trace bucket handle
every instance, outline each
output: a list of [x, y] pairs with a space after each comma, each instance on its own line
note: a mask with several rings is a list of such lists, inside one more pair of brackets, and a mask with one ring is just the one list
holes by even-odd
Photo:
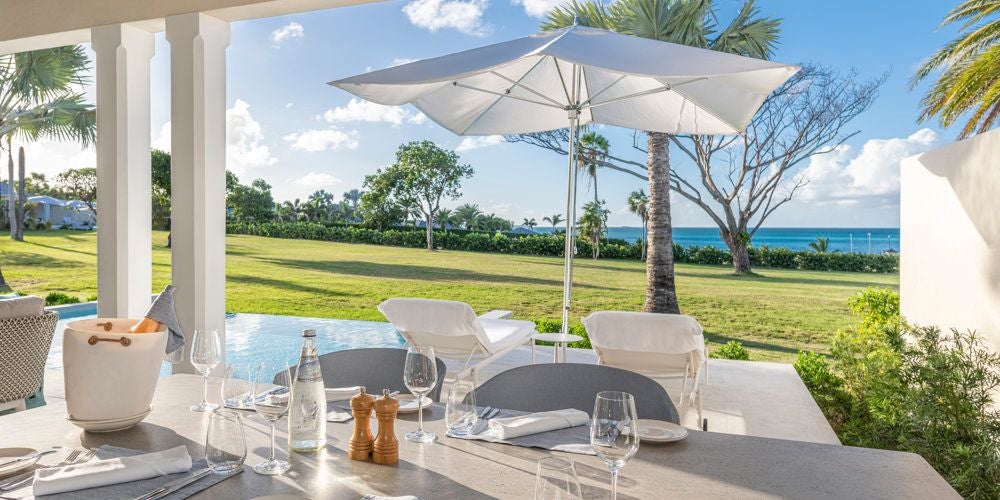
[[117, 338], [103, 338], [93, 335], [88, 340], [88, 345], [95, 345], [99, 342], [111, 342], [120, 343], [123, 347], [127, 347], [131, 345], [132, 341], [128, 338], [124, 336]]
[[105, 332], [110, 332], [112, 328], [112, 322], [108, 321], [109, 322], [97, 323], [96, 326], [101, 327], [103, 328]]

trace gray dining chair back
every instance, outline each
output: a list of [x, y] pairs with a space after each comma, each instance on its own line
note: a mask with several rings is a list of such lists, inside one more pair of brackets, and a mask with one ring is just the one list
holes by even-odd
[[641, 374], [621, 369], [599, 365], [568, 363], [548, 363], [518, 367], [501, 373], [482, 384], [475, 392], [476, 405], [531, 412], [549, 411], [572, 408], [592, 414], [597, 393], [603, 391], [621, 391], [631, 393], [635, 398], [638, 417], [680, 423], [679, 415], [667, 392], [659, 383]]
[[[370, 394], [379, 396], [385, 388], [405, 394], [409, 392], [403, 381], [403, 374], [406, 358], [407, 350], [398, 348], [363, 348], [338, 351], [321, 355], [319, 358], [324, 384], [328, 388], [341, 387], [364, 386]], [[444, 361], [439, 358], [436, 360], [437, 372], [437, 383], [427, 397], [435, 401], [439, 401], [443, 383], [447, 370]]]

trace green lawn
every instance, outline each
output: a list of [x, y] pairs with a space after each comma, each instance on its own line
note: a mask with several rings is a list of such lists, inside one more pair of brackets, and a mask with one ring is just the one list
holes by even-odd
[[[563, 260], [556, 258], [413, 249], [232, 235], [227, 238], [227, 307], [228, 311], [338, 318], [384, 320], [375, 307], [383, 299], [398, 296], [443, 298], [466, 301], [479, 313], [492, 309], [510, 309], [521, 319], [560, 318]], [[822, 272], [762, 269], [757, 276], [736, 277], [725, 267], [678, 264], [677, 286], [683, 312], [695, 316], [704, 326], [713, 345], [736, 339], [751, 349], [752, 359], [790, 361], [800, 348], [824, 350], [833, 331], [852, 323], [845, 301], [852, 294], [870, 285], [898, 288], [898, 275]], [[0, 265], [11, 287], [22, 293], [44, 294], [57, 290], [84, 298], [96, 293], [96, 237], [94, 233], [67, 231], [28, 232], [24, 243], [0, 239]], [[645, 267], [641, 262], [580, 260], [576, 261], [573, 321], [593, 310], [641, 310], [644, 298]], [[170, 281], [170, 257], [164, 231], [154, 233], [154, 292]]]

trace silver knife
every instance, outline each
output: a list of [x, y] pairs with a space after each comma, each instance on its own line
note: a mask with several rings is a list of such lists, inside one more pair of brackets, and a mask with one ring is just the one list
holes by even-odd
[[[162, 486], [132, 500], [153, 500], [161, 498], [201, 479], [208, 476], [212, 472], [210, 468], [203, 468], [189, 475], [169, 482]], [[231, 473], [234, 474], [242, 471], [242, 467]]]

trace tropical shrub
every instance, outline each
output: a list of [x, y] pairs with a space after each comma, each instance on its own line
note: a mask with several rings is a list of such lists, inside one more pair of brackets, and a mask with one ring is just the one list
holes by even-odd
[[[569, 327], [569, 333], [583, 337], [582, 341], [568, 344], [569, 347], [578, 348], [591, 349], [591, 344], [584, 325], [578, 324], [571, 324]], [[545, 319], [535, 320], [536, 326], [536, 331], [540, 333], [560, 333], [562, 325], [561, 320]], [[538, 345], [552, 345], [545, 342], [539, 342]]]
[[46, 305], [50, 306], [68, 304], [78, 303], [81, 301], [78, 297], [69, 295], [61, 292], [52, 292], [46, 295], [45, 300]]
[[710, 358], [728, 359], [735, 360], [750, 360], [749, 352], [739, 341], [730, 341], [728, 342], [709, 354]]
[[[243, 234], [279, 238], [301, 239], [421, 248], [426, 246], [425, 229], [414, 227], [394, 227], [386, 229], [344, 224], [308, 222], [279, 222], [257, 223], [231, 222], [226, 226], [229, 234]], [[895, 273], [898, 269], [899, 259], [897, 255], [834, 253], [821, 253], [783, 249], [772, 249], [765, 247], [749, 249], [751, 265], [760, 268], [775, 268], [882, 273]], [[433, 241], [436, 249], [562, 257], [564, 246], [564, 234], [550, 234], [520, 235], [458, 229], [438, 230], [434, 231]], [[711, 246], [696, 246], [684, 247], [674, 244], [674, 262], [724, 266], [732, 266], [732, 257], [729, 251]], [[627, 260], [642, 260], [643, 244], [617, 239], [602, 238], [599, 255], [603, 258]], [[593, 254], [592, 242], [579, 237], [576, 241], [577, 257]]]
[[1000, 416], [993, 398], [1000, 388], [1000, 356], [986, 348], [976, 333], [954, 330], [944, 333], [937, 328], [908, 325], [900, 316], [898, 295], [890, 290], [869, 288], [850, 299], [850, 307], [860, 318], [859, 324], [835, 334], [829, 358], [816, 353], [800, 352], [795, 368], [844, 444], [919, 453], [966, 498], [1000, 498]]

